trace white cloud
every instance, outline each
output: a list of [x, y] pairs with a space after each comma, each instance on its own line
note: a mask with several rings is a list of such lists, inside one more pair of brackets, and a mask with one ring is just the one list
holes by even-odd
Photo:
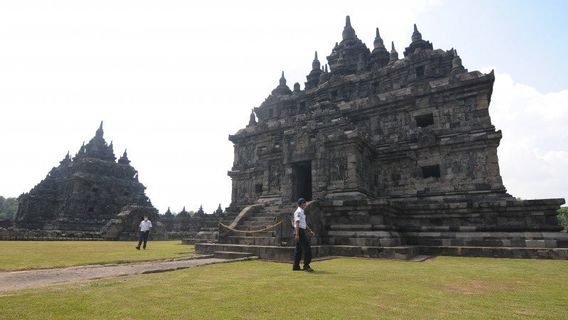
[[498, 150], [501, 172], [505, 186], [512, 195], [526, 199], [568, 197], [568, 90], [544, 94], [529, 86], [517, 83], [506, 73], [497, 73], [490, 110], [492, 120], [497, 129], [503, 131], [503, 138]]

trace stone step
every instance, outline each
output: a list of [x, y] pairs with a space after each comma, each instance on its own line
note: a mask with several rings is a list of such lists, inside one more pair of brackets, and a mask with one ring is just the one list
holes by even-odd
[[444, 232], [404, 232], [405, 236], [427, 238], [481, 238], [488, 239], [486, 238], [509, 239], [532, 239], [536, 240], [545, 239], [549, 239], [568, 240], [568, 233], [548, 232], [479, 232], [448, 231]]
[[[233, 235], [248, 236], [268, 237], [272, 237], [276, 235], [276, 230], [275, 232], [274, 229], [268, 231], [251, 233], [253, 232], [234, 232], [226, 229], [226, 233]], [[258, 230], [263, 228], [266, 226], [256, 226], [252, 225], [250, 226], [237, 226], [237, 230], [243, 231], [250, 230]]]
[[420, 246], [418, 251], [422, 254], [429, 255], [464, 256], [475, 257], [513, 258], [537, 259], [557, 259], [568, 260], [568, 248], [549, 248], [507, 247], [480, 247], [458, 246]]
[[393, 228], [394, 227], [378, 224], [333, 224], [329, 225], [329, 230], [341, 230], [352, 231], [350, 230], [359, 231], [382, 230], [392, 230]]
[[489, 238], [487, 239], [477, 238], [424, 238], [405, 237], [406, 243], [410, 245], [427, 246], [458, 246], [481, 247], [517, 247], [540, 248], [568, 248], [568, 242], [562, 241], [543, 239], [538, 240], [528, 239], [503, 239]]
[[400, 246], [405, 242], [398, 238], [380, 238], [372, 237], [374, 238], [364, 237], [327, 237], [322, 239], [322, 242], [329, 245], [337, 245], [360, 246], [368, 246], [385, 247]]
[[[409, 246], [383, 247], [377, 247], [345, 246], [317, 245], [312, 247], [312, 256], [316, 258], [334, 256], [365, 257], [372, 258], [381, 258], [410, 260], [419, 255], [418, 248]], [[222, 244], [196, 243], [195, 248], [196, 252], [200, 254], [210, 254], [216, 251], [228, 251], [247, 252], [252, 253], [261, 259], [273, 260], [287, 262], [292, 262], [293, 259], [294, 247], [288, 246], [258, 246], [252, 245]]]
[[247, 252], [227, 251], [214, 251], [213, 254], [215, 258], [226, 259], [240, 259], [254, 256], [254, 254]]
[[229, 236], [223, 238], [223, 243], [231, 244], [252, 245], [261, 245], [263, 246], [278, 245], [276, 237], [263, 237], [241, 236]]
[[327, 232], [327, 236], [334, 237], [352, 237], [385, 238], [400, 237], [398, 232], [387, 231], [375, 230], [368, 231], [350, 230], [349, 231], [345, 230], [331, 230]]

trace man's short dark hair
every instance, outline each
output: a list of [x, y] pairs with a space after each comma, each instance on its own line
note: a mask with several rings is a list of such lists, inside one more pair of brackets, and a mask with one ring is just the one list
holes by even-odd
[[306, 201], [304, 198], [299, 198], [297, 201], [298, 205], [300, 205], [307, 202]]

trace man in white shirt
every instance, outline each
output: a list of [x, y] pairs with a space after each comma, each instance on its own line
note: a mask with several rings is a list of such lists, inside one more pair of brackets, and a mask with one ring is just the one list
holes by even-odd
[[303, 270], [306, 271], [311, 272], [315, 271], [310, 267], [310, 264], [312, 257], [310, 241], [306, 233], [306, 230], [310, 232], [312, 237], [316, 234], [307, 226], [305, 214], [304, 210], [307, 205], [307, 201], [303, 198], [299, 198], [298, 201], [298, 207], [294, 213], [293, 222], [294, 222], [295, 236], [296, 248], [295, 246], [294, 259], [293, 270], [296, 271], [300, 270], [300, 262], [303, 252], [304, 258], [304, 263]]
[[143, 248], [145, 251], [150, 229], [152, 228], [152, 224], [150, 220], [149, 221], [148, 216], [144, 216], [144, 220], [140, 222], [139, 227], [140, 234], [139, 235], [139, 242], [137, 247], [135, 248], [140, 251], [140, 247], [143, 242]]

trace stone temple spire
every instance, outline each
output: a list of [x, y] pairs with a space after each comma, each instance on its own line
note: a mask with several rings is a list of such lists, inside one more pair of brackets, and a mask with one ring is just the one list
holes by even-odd
[[97, 158], [102, 160], [106, 160], [115, 161], [116, 157], [115, 159], [112, 142], [109, 146], [104, 139], [103, 134], [103, 123], [102, 120], [100, 125], [96, 132], [95, 136], [84, 146], [84, 156], [92, 158]]
[[66, 165], [71, 163], [72, 161], [69, 150], [63, 160], [60, 161], [60, 165]]
[[292, 93], [292, 92], [288, 86], [286, 84], [286, 79], [284, 75], [284, 71], [282, 71], [281, 77], [279, 81], [279, 85], [272, 91], [272, 95], [287, 95]]
[[342, 39], [345, 40], [349, 39], [353, 39], [357, 38], [356, 35], [355, 30], [352, 28], [350, 20], [350, 16], [346, 16], [346, 23], [344, 29], [342, 33]]
[[385, 48], [383, 40], [380, 35], [379, 29], [377, 26], [376, 31], [376, 36], [374, 42], [374, 49], [383, 48]]
[[374, 48], [371, 54], [371, 64], [375, 67], [380, 68], [388, 64], [389, 60], [389, 54], [384, 45], [383, 39], [381, 37], [379, 32], [379, 28], [376, 28], [376, 36], [374, 42]]
[[422, 35], [418, 30], [418, 29], [415, 23], [414, 25], [414, 29], [413, 33], [411, 37], [412, 41], [410, 45], [406, 48], [404, 52], [404, 56], [406, 57], [414, 53], [415, 51], [420, 50], [433, 50], [433, 44], [428, 41], [426, 41], [422, 39]]
[[315, 51], [315, 55], [314, 59], [312, 63], [312, 70], [319, 69], [321, 65], [319, 59], [318, 61], [318, 56], [317, 51]]
[[360, 69], [358, 69], [360, 57], [362, 54], [365, 65], [369, 65], [370, 50], [361, 40], [357, 38], [355, 31], [351, 24], [350, 17], [347, 15], [345, 25], [342, 34], [342, 41], [334, 47], [331, 53], [327, 58], [329, 65], [331, 69], [331, 73], [341, 75], [346, 75], [355, 73]]
[[398, 53], [395, 48], [394, 42], [391, 42], [391, 47], [390, 58], [389, 63], [390, 63], [394, 62], [398, 60]]
[[103, 121], [101, 121], [100, 125], [96, 132], [95, 137], [99, 137], [102, 138], [104, 134], [103, 127]]
[[315, 51], [315, 54], [314, 59], [312, 63], [312, 69], [308, 76], [306, 77], [307, 81], [305, 85], [306, 90], [311, 89], [317, 87], [319, 83], [319, 79], [322, 72], [320, 62], [318, 58], [317, 51]]
[[411, 37], [412, 42], [414, 42], [422, 40], [422, 36], [420, 32], [419, 32], [416, 24], [414, 24], [414, 29], [413, 33]]
[[257, 124], [256, 118], [255, 116], [254, 109], [252, 109], [251, 112], [249, 119], [249, 123], [248, 126], [253, 126]]
[[118, 161], [119, 164], [127, 165], [130, 164], [130, 160], [128, 158], [127, 154], [127, 150], [125, 149], [123, 154], [119, 160]]

